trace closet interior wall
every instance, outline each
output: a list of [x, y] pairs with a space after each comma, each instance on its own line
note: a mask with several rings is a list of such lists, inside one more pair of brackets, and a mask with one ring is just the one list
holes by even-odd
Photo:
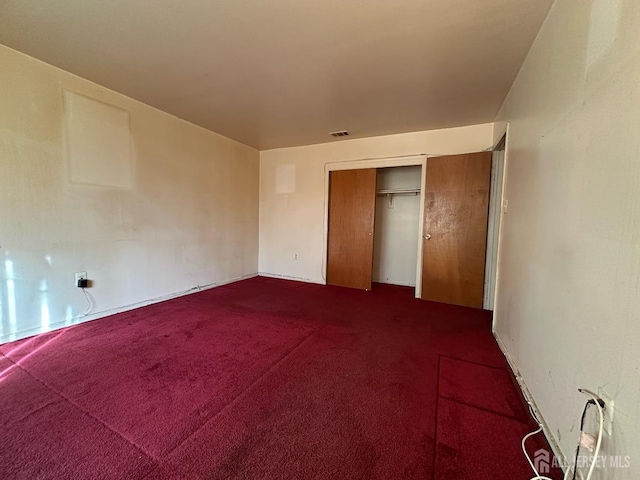
[[421, 165], [401, 167], [381, 168], [377, 169], [377, 187], [374, 242], [373, 282], [416, 287], [417, 254], [419, 237], [420, 213], [420, 193], [422, 169]]

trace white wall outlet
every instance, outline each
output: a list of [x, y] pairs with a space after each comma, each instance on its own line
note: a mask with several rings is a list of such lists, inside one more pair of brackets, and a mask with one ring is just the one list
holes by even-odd
[[75, 275], [75, 279], [74, 286], [76, 286], [78, 285], [78, 281], [82, 279], [87, 279], [87, 272], [76, 272]]
[[298, 254], [296, 253], [294, 253], [294, 260], [298, 260]]
[[507, 214], [508, 212], [509, 200], [507, 199], [505, 199], [503, 203], [503, 214]]
[[598, 390], [598, 396], [605, 402], [604, 417], [604, 430], [608, 435], [612, 434], [613, 423], [613, 419], [615, 411], [615, 404], [613, 398], [609, 395], [600, 387]]

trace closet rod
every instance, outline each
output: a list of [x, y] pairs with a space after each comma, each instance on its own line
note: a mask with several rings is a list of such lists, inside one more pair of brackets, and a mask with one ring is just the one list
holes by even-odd
[[420, 188], [416, 188], [412, 189], [385, 189], [377, 190], [375, 194], [383, 196], [386, 195], [417, 195], [421, 192]]

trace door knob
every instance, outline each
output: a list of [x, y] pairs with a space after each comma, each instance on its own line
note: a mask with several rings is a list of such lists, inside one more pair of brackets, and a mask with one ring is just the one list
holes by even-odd
[[373, 233], [368, 233], [368, 236], [371, 236], [372, 234]]
[[430, 234], [426, 234], [422, 237], [426, 240], [428, 240], [432, 237], [431, 236]]

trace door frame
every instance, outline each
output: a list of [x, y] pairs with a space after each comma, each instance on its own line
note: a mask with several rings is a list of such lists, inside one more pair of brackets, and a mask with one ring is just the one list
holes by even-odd
[[381, 158], [328, 162], [324, 165], [324, 217], [323, 240], [323, 255], [322, 272], [323, 284], [327, 284], [326, 276], [328, 248], [328, 224], [329, 202], [329, 179], [331, 171], [344, 170], [349, 170], [373, 168], [384, 168], [408, 166], [422, 166], [421, 180], [420, 203], [420, 211], [418, 231], [418, 245], [416, 269], [416, 278], [415, 297], [420, 299], [422, 288], [422, 246], [424, 207], [424, 200], [426, 181], [426, 169], [428, 156], [424, 154], [415, 155]]
[[[506, 190], [508, 163], [509, 132], [510, 124], [506, 123], [503, 129], [494, 132], [494, 135], [499, 132], [499, 136], [494, 136], [495, 143], [492, 149], [495, 159], [495, 153], [499, 150], [503, 150], [502, 167], [502, 177], [498, 180], [501, 182], [500, 188], [495, 190], [497, 194], [492, 202], [490, 197], [490, 211], [495, 201], [499, 200], [500, 206], [498, 218], [494, 218], [494, 222], [498, 221], [498, 227], [492, 240], [492, 247], [496, 252], [496, 260], [492, 278], [485, 278], [485, 290], [491, 290], [489, 294], [485, 291], [485, 298], [483, 304], [483, 308], [487, 309], [488, 306], [492, 306], [493, 316], [493, 322], [495, 322], [496, 312], [498, 308], [499, 292], [498, 288], [500, 272], [500, 267], [502, 247], [503, 228], [506, 214], [507, 214], [505, 202], [507, 202], [506, 195]], [[486, 272], [490, 270], [489, 265], [489, 242], [487, 242]], [[499, 179], [494, 179], [492, 174], [492, 183]], [[492, 324], [492, 330], [496, 327]]]

